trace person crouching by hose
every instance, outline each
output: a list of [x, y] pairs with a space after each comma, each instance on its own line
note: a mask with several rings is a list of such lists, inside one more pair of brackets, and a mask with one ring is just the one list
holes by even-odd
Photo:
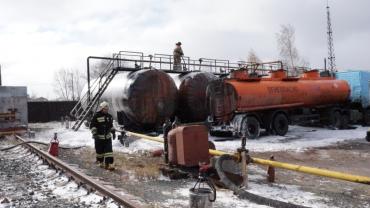
[[102, 102], [99, 106], [99, 110], [95, 114], [92, 119], [90, 125], [92, 136], [95, 141], [96, 161], [99, 166], [108, 170], [114, 170], [113, 162], [114, 162], [112, 146], [112, 138], [115, 139], [115, 130], [113, 127], [113, 120], [112, 116], [108, 112], [109, 108], [109, 104], [106, 102]]

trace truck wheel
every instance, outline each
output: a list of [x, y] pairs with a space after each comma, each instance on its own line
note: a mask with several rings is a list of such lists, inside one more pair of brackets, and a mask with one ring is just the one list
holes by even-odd
[[287, 117], [286, 115], [282, 113], [278, 113], [273, 119], [272, 124], [272, 128], [275, 132], [276, 134], [280, 136], [284, 136], [288, 131], [289, 126], [289, 122]]
[[245, 134], [245, 136], [249, 139], [255, 139], [259, 137], [260, 133], [260, 124], [258, 120], [255, 117], [251, 116], [247, 116], [243, 121], [243, 130]]
[[349, 125], [349, 121], [350, 121], [349, 115], [345, 114], [342, 114], [341, 117], [341, 129], [348, 129]]
[[342, 117], [339, 111], [334, 111], [331, 116], [330, 119], [330, 125], [335, 128], [338, 129], [340, 129], [342, 126]]
[[364, 125], [369, 126], [370, 126], [370, 109], [367, 109], [363, 111], [363, 121]]

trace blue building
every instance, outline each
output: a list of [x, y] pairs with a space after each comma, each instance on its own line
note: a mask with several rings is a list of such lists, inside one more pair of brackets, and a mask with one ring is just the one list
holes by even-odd
[[370, 84], [370, 72], [368, 71], [354, 70], [348, 70], [350, 71], [342, 72], [337, 72], [336, 75], [337, 79], [344, 80], [345, 80], [349, 83], [351, 91], [350, 97], [350, 101], [353, 103], [357, 103], [362, 105], [360, 106], [365, 109], [369, 107], [370, 105], [370, 90], [369, 92]]
[[337, 72], [336, 75], [337, 79], [345, 80], [349, 83], [351, 91], [350, 97], [351, 107], [351, 120], [355, 122], [362, 121], [366, 125], [370, 125], [370, 71], [354, 70], [349, 70], [345, 72]]

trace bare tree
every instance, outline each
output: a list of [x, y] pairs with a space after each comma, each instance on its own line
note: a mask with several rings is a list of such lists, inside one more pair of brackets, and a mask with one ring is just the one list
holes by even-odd
[[[111, 60], [101, 59], [93, 64], [90, 70], [90, 75], [91, 79], [95, 79], [99, 77], [106, 69], [107, 71], [108, 66], [111, 64]], [[105, 55], [105, 57], [109, 57], [109, 55]]]
[[76, 69], [72, 69], [70, 70], [62, 68], [62, 69], [58, 70], [54, 75], [55, 84], [54, 87], [55, 92], [57, 93], [60, 99], [67, 100], [79, 100], [80, 98], [82, 89], [85, 82], [85, 80], [82, 75], [80, 71]]
[[280, 56], [285, 65], [286, 65], [297, 75], [296, 67], [304, 65], [307, 66], [310, 64], [307, 61], [300, 57], [297, 49], [295, 45], [295, 30], [293, 26], [288, 24], [289, 25], [281, 25], [280, 31], [276, 34], [278, 46], [278, 51], [279, 49]]
[[254, 63], [260, 63], [261, 61], [257, 55], [256, 54], [254, 50], [252, 49], [251, 49], [248, 54], [247, 61], [247, 62]]

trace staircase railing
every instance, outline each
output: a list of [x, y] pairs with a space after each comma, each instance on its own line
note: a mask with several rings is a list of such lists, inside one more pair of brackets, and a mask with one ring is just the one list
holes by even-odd
[[89, 116], [101, 97], [107, 87], [118, 71], [115, 69], [118, 63], [113, 59], [110, 60], [105, 69], [100, 72], [98, 78], [94, 80], [92, 84], [88, 88], [87, 92], [84, 94], [76, 105], [71, 111], [70, 115], [77, 120], [76, 121], [72, 128], [77, 131], [82, 124], [85, 119]]

